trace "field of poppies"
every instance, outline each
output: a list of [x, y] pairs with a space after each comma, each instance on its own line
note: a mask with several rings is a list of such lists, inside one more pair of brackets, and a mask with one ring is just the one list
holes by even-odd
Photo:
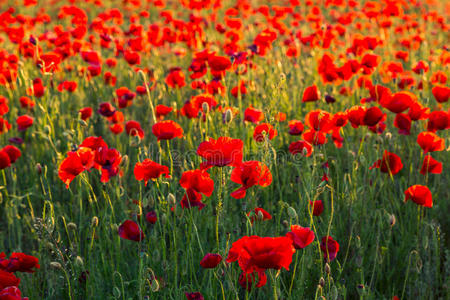
[[450, 2], [437, 0], [274, 0], [270, 1], [244, 0], [0, 0], [0, 300], [49, 299], [450, 299], [450, 185], [449, 172], [450, 84]]

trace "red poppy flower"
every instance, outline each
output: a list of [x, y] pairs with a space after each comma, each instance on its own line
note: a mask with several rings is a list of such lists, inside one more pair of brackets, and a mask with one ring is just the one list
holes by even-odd
[[426, 157], [425, 155], [423, 162], [420, 172], [422, 175], [426, 175], [428, 173], [437, 174], [441, 174], [443, 169], [443, 165], [442, 162], [440, 162], [434, 159], [431, 155], [427, 155]]
[[191, 293], [185, 293], [186, 298], [189, 300], [204, 300], [204, 298], [200, 292], [193, 292]]
[[2, 260], [0, 257], [0, 269], [11, 273], [16, 272], [22, 272], [33, 273], [35, 272], [34, 268], [39, 269], [40, 266], [36, 257], [22, 253], [13, 252], [8, 259]]
[[19, 116], [16, 120], [16, 124], [18, 125], [18, 130], [20, 131], [24, 131], [31, 126], [32, 126], [34, 119], [31, 117], [27, 115], [21, 115], [23, 116]]
[[332, 116], [329, 112], [319, 109], [318, 110], [314, 110], [309, 112], [308, 113], [305, 117], [305, 125], [312, 129], [316, 131], [320, 131], [325, 133], [329, 132], [332, 128]]
[[181, 70], [181, 68], [177, 68], [172, 68], [166, 78], [165, 81], [168, 86], [172, 88], [180, 88], [185, 86], [186, 85], [185, 80], [185, 76]]
[[116, 111], [116, 110], [112, 104], [108, 102], [102, 102], [104, 103], [100, 103], [98, 111], [99, 114], [106, 117], [110, 117], [114, 115]]
[[127, 62], [129, 65], [133, 65], [140, 64], [141, 60], [139, 53], [132, 51], [127, 50], [127, 51], [124, 52], [124, 58]]
[[450, 113], [443, 111], [432, 111], [428, 116], [427, 130], [433, 132], [450, 128]]
[[431, 110], [427, 107], [424, 107], [419, 101], [412, 103], [408, 112], [408, 115], [412, 121], [423, 120], [424, 120], [428, 118], [429, 110]]
[[8, 103], [8, 99], [5, 97], [0, 95], [0, 116], [2, 116], [6, 114], [9, 110]]
[[406, 91], [402, 91], [396, 93], [389, 97], [385, 97], [381, 99], [380, 104], [387, 109], [394, 113], [400, 113], [404, 111], [409, 108], [412, 103], [417, 102], [417, 97], [413, 94], [410, 92]]
[[222, 260], [222, 256], [218, 254], [214, 253], [207, 253], [203, 258], [200, 263], [201, 267], [207, 269], [211, 269], [217, 267], [217, 266]]
[[432, 93], [438, 103], [443, 103], [447, 102], [450, 97], [450, 89], [449, 87], [441, 86], [434, 86], [432, 89]]
[[1, 149], [0, 152], [0, 169], [4, 169], [10, 166], [11, 164], [10, 158], [8, 154], [5, 150]]
[[197, 154], [206, 160], [202, 164], [203, 167], [218, 166], [218, 167], [229, 166], [236, 166], [242, 162], [243, 152], [243, 144], [242, 140], [238, 139], [234, 139], [229, 137], [220, 137], [216, 140], [210, 139], [201, 143], [200, 144], [197, 150]]
[[122, 157], [120, 153], [116, 149], [110, 148], [106, 147], [102, 147], [98, 148], [95, 152], [95, 157], [94, 159], [95, 163], [94, 167], [101, 170], [101, 182], [108, 182], [110, 178], [119, 174], [119, 167]]
[[301, 155], [308, 157], [312, 155], [313, 149], [312, 145], [308, 142], [307, 141], [299, 140], [301, 141], [293, 142], [289, 145], [289, 151], [292, 155], [299, 154], [303, 154]]
[[182, 208], [187, 208], [198, 207], [198, 210], [201, 210], [205, 205], [202, 201], [202, 194], [198, 192], [193, 189], [187, 189], [180, 203]]
[[292, 256], [295, 251], [295, 249], [292, 244], [292, 240], [286, 237], [269, 237], [249, 236], [245, 236], [233, 243], [226, 261], [230, 263], [231, 262], [238, 261], [242, 271], [248, 274], [257, 271], [268, 269], [279, 269], [284, 268], [289, 271], [289, 266], [292, 261]]
[[0, 291], [8, 287], [14, 286], [18, 286], [20, 282], [20, 279], [15, 276], [12, 273], [1, 270], [0, 271]]
[[310, 228], [302, 227], [298, 225], [292, 225], [291, 227], [291, 231], [287, 233], [286, 232], [286, 237], [290, 238], [292, 241], [293, 245], [295, 249], [302, 249], [312, 243], [315, 237], [314, 233]]
[[304, 129], [304, 126], [302, 122], [298, 120], [292, 120], [288, 122], [289, 130], [288, 134], [295, 136], [301, 135]]
[[0, 134], [2, 134], [8, 132], [11, 128], [11, 124], [6, 120], [0, 117]]
[[151, 224], [155, 224], [157, 220], [157, 215], [155, 211], [151, 211], [147, 213], [145, 217], [146, 217], [146, 221], [150, 223]]
[[118, 105], [119, 108], [123, 108], [131, 106], [132, 102], [136, 95], [135, 93], [131, 91], [126, 87], [121, 87], [117, 89], [116, 90], [117, 99], [116, 97], [114, 100]]
[[15, 286], [10, 286], [1, 290], [0, 288], [0, 300], [26, 300], [29, 298], [22, 298], [21, 295], [21, 291]]
[[155, 123], [152, 127], [152, 133], [156, 136], [158, 141], [163, 140], [169, 140], [175, 138], [179, 138], [183, 137], [183, 130], [179, 124], [171, 120], [166, 120], [168, 121], [161, 121], [157, 123]]
[[403, 165], [399, 156], [386, 150], [385, 149], [382, 159], [376, 161], [369, 169], [378, 168], [379, 168], [381, 172], [385, 173], [389, 173], [393, 175], [397, 174], [403, 167]]
[[146, 159], [141, 163], [137, 162], [134, 168], [134, 173], [136, 180], [140, 181], [144, 180], [146, 186], [149, 180], [155, 180], [165, 173], [165, 178], [170, 178], [169, 171], [168, 167], [166, 166], [161, 165], [155, 162], [150, 159]]
[[138, 242], [143, 240], [144, 238], [144, 234], [137, 223], [131, 220], [126, 220], [125, 222], [120, 225], [118, 229], [118, 233], [121, 238], [130, 240]]
[[254, 132], [253, 137], [256, 142], [263, 142], [265, 138], [266, 135], [270, 141], [271, 140], [276, 136], [277, 136], [277, 130], [273, 128], [274, 127], [270, 124], [266, 123], [259, 124], [261, 125], [256, 126]]
[[445, 142], [443, 138], [441, 138], [434, 133], [432, 132], [420, 132], [417, 138], [417, 142], [424, 152], [425, 153], [439, 151], [443, 151], [445, 148]]
[[278, 122], [284, 122], [286, 119], [286, 114], [282, 112], [278, 112], [274, 115], [274, 119]]
[[242, 185], [241, 187], [231, 193], [231, 197], [238, 199], [245, 197], [247, 189], [255, 185], [259, 185], [263, 187], [269, 186], [272, 181], [272, 175], [268, 167], [264, 164], [258, 161], [247, 161], [234, 168], [231, 174], [231, 181]]
[[231, 62], [229, 58], [224, 56], [210, 55], [208, 59], [208, 64], [211, 70], [211, 74], [215, 77], [223, 77], [225, 74], [226, 70], [228, 70], [231, 66]]
[[68, 188], [73, 179], [83, 171], [88, 170], [94, 166], [94, 159], [95, 155], [94, 151], [89, 148], [80, 146], [80, 148], [76, 151], [70, 152], [67, 154], [67, 158], [64, 159], [59, 167], [58, 172], [58, 177], [66, 184], [66, 188]]
[[15, 163], [17, 160], [21, 155], [21, 151], [16, 147], [12, 145], [6, 145], [2, 150], [6, 152], [8, 154], [10, 161], [10, 163]]
[[433, 204], [432, 201], [432, 194], [428, 187], [427, 186], [419, 185], [414, 185], [410, 187], [404, 192], [405, 196], [404, 202], [411, 200], [417, 204], [422, 206], [431, 208]]
[[[367, 110], [365, 107], [359, 106], [354, 106], [352, 107], [346, 111], [346, 113], [348, 120], [353, 128], [358, 128], [359, 126], [366, 125], [365, 121], [366, 121], [370, 124], [373, 123], [377, 124], [381, 119], [382, 118], [378, 115], [378, 111], [375, 109], [370, 112], [367, 114]], [[367, 119], [366, 118], [367, 115]]]
[[171, 112], [173, 111], [173, 108], [160, 104], [156, 106], [155, 110], [156, 118], [161, 120], [162, 119]]
[[206, 170], [200, 170], [196, 169], [198, 170], [193, 170], [187, 171], [183, 173], [179, 183], [183, 188], [188, 189], [192, 189], [199, 193], [201, 193], [207, 197], [211, 196], [214, 189], [214, 181], [210, 177]]
[[327, 261], [331, 261], [335, 259], [339, 250], [339, 246], [338, 242], [334, 240], [331, 236], [326, 236], [322, 238], [320, 246], [321, 250], [323, 253], [324, 259]]
[[269, 212], [268, 212], [262, 208], [258, 207], [257, 207], [252, 211], [250, 211], [247, 215], [250, 219], [252, 224], [255, 222], [253, 221], [259, 220], [263, 221], [272, 219], [272, 217]]
[[309, 203], [313, 210], [313, 215], [316, 216], [320, 216], [322, 213], [324, 209], [323, 201], [321, 200], [313, 200], [315, 201], [310, 201]]
[[79, 110], [80, 116], [81, 119], [85, 121], [86, 121], [92, 116], [93, 110], [91, 107], [87, 107], [83, 108]]
[[267, 276], [263, 270], [259, 270], [261, 271], [255, 271], [251, 273], [247, 273], [243, 272], [240, 274], [239, 279], [238, 281], [241, 287], [249, 291], [251, 291], [252, 288], [254, 283], [256, 282], [256, 285], [253, 287], [259, 288], [263, 286], [267, 283]]
[[313, 85], [308, 87], [304, 90], [302, 98], [302, 102], [311, 102], [316, 101], [320, 99], [320, 93], [316, 85]]
[[251, 104], [244, 112], [244, 120], [252, 123], [257, 124], [263, 120], [264, 118], [264, 113], [260, 110], [253, 108], [253, 106]]
[[412, 122], [408, 114], [400, 113], [398, 114], [397, 114], [394, 120], [394, 126], [399, 129], [399, 134], [408, 135], [410, 134], [411, 124]]
[[131, 120], [127, 122], [125, 126], [125, 129], [128, 135], [133, 136], [137, 136], [141, 139], [143, 139], [145, 134], [141, 127], [140, 123], [136, 121]]
[[366, 110], [363, 119], [363, 124], [369, 126], [374, 126], [380, 122], [385, 120], [386, 118], [386, 114], [383, 114], [381, 110], [377, 107], [375, 106]]

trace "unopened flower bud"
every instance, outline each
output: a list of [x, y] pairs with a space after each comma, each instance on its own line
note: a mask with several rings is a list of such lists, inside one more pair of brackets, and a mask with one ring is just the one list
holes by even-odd
[[290, 206], [291, 207], [288, 207], [287, 211], [290, 218], [292, 219], [296, 219], [298, 215], [297, 214], [295, 209], [294, 208]]
[[97, 227], [99, 222], [99, 220], [97, 216], [94, 216], [91, 221], [91, 227]]
[[396, 222], [396, 218], [395, 215], [391, 214], [393, 215], [390, 215], [389, 220], [390, 226], [392, 227], [394, 226]]
[[166, 199], [169, 204], [170, 205], [174, 205], [176, 204], [176, 200], [175, 196], [171, 193], [168, 194]]
[[203, 102], [202, 105], [202, 110], [205, 114], [209, 113], [209, 104], [207, 102]]
[[319, 286], [324, 287], [325, 285], [325, 281], [323, 277], [321, 277], [319, 281]]
[[36, 166], [36, 170], [39, 175], [42, 173], [42, 167], [40, 163], [37, 163]]
[[67, 225], [68, 229], [71, 230], [76, 231], [77, 229], [77, 225], [75, 223], [71, 222], [70, 221]]
[[325, 265], [325, 271], [328, 275], [329, 274], [331, 273], [331, 269], [329, 264], [327, 262]]
[[79, 256], [77, 256], [75, 260], [75, 265], [80, 268], [84, 266], [84, 263], [83, 259]]
[[225, 111], [224, 118], [224, 123], [228, 124], [229, 123], [233, 120], [233, 114], [231, 110], [232, 109], [228, 109]]
[[50, 267], [54, 269], [62, 269], [62, 265], [58, 262], [50, 262]]

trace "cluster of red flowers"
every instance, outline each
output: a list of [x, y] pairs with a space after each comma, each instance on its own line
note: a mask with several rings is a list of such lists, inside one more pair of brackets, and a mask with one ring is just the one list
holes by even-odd
[[6, 258], [5, 252], [0, 253], [0, 299], [9, 300], [27, 300], [28, 298], [21, 298], [21, 292], [18, 287], [21, 280], [14, 275], [15, 272], [23, 272], [32, 273], [36, 271], [34, 270], [40, 268], [37, 258], [33, 256], [18, 252], [12, 253], [9, 258]]
[[88, 137], [81, 143], [75, 151], [68, 152], [67, 156], [59, 166], [58, 177], [66, 184], [67, 189], [74, 178], [84, 171], [88, 171], [94, 168], [101, 172], [101, 182], [108, 182], [110, 178], [120, 174], [120, 170], [119, 166], [122, 158], [121, 154], [115, 148], [109, 148], [105, 141], [100, 137]]

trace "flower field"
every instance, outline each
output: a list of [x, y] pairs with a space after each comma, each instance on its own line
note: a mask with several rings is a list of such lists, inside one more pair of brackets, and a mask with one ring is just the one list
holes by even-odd
[[450, 299], [450, 185], [449, 172], [450, 84], [450, 2], [435, 0], [360, 0], [102, 0], [0, 0], [0, 300], [49, 299]]

